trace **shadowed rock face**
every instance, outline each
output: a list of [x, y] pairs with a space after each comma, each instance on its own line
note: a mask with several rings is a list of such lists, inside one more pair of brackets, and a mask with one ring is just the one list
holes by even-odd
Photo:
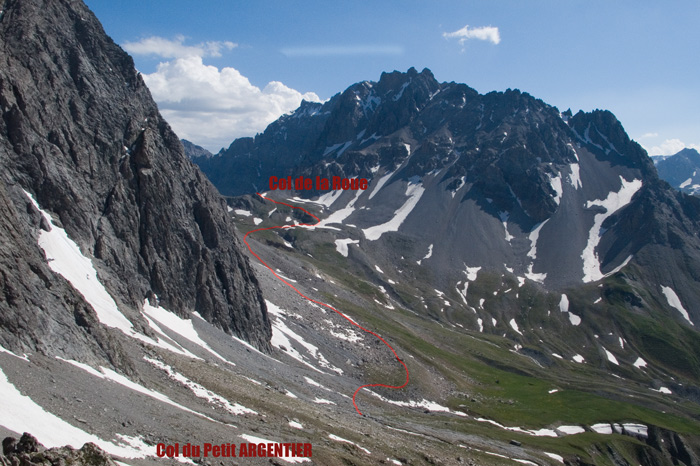
[[48, 211], [93, 262], [101, 280], [127, 316], [139, 325], [139, 311], [145, 299], [157, 297], [162, 306], [185, 317], [196, 310], [208, 321], [266, 351], [271, 334], [265, 306], [257, 282], [237, 240], [224, 203], [209, 182], [185, 156], [180, 141], [160, 115], [131, 58], [108, 37], [95, 17], [81, 1], [19, 1], [5, 0], [0, 25], [0, 162], [3, 171], [0, 177], [0, 227], [2, 267], [0, 305], [2, 312], [0, 343], [17, 348], [29, 348], [87, 358], [99, 347], [114, 358], [91, 309], [71, 287], [47, 267], [43, 252], [35, 243], [42, 219], [22, 190], [33, 194], [41, 208]]

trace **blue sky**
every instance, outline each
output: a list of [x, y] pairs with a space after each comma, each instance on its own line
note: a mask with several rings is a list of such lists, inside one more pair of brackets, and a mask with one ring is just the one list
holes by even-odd
[[518, 88], [564, 110], [611, 109], [630, 135], [654, 154], [673, 153], [685, 146], [700, 148], [700, 5], [697, 0], [662, 2], [643, 0], [547, 0], [471, 1], [467, 0], [315, 1], [265, 1], [160, 0], [107, 2], [103, 0], [86, 0], [114, 40], [133, 55], [163, 114], [179, 135], [215, 151], [237, 137], [255, 135], [278, 116], [297, 107], [301, 98], [326, 100], [355, 82], [378, 79], [382, 71], [430, 68], [439, 81], [463, 82], [481, 92]]

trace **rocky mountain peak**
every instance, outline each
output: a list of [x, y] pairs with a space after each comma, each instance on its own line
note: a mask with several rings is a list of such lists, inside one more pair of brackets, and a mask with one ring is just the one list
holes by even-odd
[[608, 110], [596, 110], [589, 113], [579, 112], [567, 122], [580, 140], [590, 146], [592, 150], [600, 152], [601, 157], [605, 157], [613, 163], [622, 165], [641, 170], [645, 178], [656, 179], [656, 173], [653, 164], [644, 150], [639, 144], [631, 140], [617, 118]]

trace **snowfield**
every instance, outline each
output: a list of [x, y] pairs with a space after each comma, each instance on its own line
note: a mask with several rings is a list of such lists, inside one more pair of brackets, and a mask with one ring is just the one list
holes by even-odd
[[419, 201], [425, 191], [422, 183], [409, 183], [406, 190], [406, 194], [408, 198], [400, 208], [396, 210], [392, 219], [382, 224], [371, 227], [363, 230], [366, 238], [371, 241], [378, 240], [384, 233], [398, 231], [399, 227], [403, 223]]
[[642, 186], [642, 181], [637, 179], [629, 181], [620, 176], [622, 186], [618, 192], [610, 192], [606, 198], [602, 200], [587, 201], [586, 208], [597, 207], [601, 207], [605, 209], [605, 213], [599, 213], [594, 216], [594, 223], [589, 232], [588, 242], [581, 255], [583, 262], [583, 282], [586, 283], [602, 279], [604, 276], [600, 270], [601, 265], [597, 254], [595, 250], [599, 243], [604, 233], [602, 229], [602, 225], [606, 219], [630, 203], [634, 195]]

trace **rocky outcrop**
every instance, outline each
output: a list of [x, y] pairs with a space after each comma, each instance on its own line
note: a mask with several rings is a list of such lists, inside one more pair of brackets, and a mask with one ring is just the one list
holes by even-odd
[[264, 301], [252, 269], [242, 254], [224, 203], [209, 182], [186, 157], [178, 138], [161, 116], [131, 58], [106, 35], [96, 18], [81, 1], [7, 0], [0, 23], [0, 167], [0, 210], [3, 215], [0, 232], [3, 238], [2, 265], [2, 328], [0, 343], [66, 354], [83, 340], [87, 346], [105, 345], [91, 310], [71, 286], [48, 269], [36, 241], [41, 218], [22, 191], [28, 191], [80, 247], [84, 255], [91, 257], [101, 280], [123, 310], [138, 326], [139, 312], [145, 298], [158, 299], [162, 306], [185, 317], [196, 310], [207, 320], [265, 350], [269, 348], [271, 332]]
[[0, 466], [7, 466], [62, 465], [85, 466], [116, 466], [115, 462], [101, 449], [93, 443], [87, 443], [77, 450], [69, 446], [46, 449], [35, 437], [25, 432], [19, 440], [13, 437], [6, 437], [2, 443], [3, 453], [0, 457]]

